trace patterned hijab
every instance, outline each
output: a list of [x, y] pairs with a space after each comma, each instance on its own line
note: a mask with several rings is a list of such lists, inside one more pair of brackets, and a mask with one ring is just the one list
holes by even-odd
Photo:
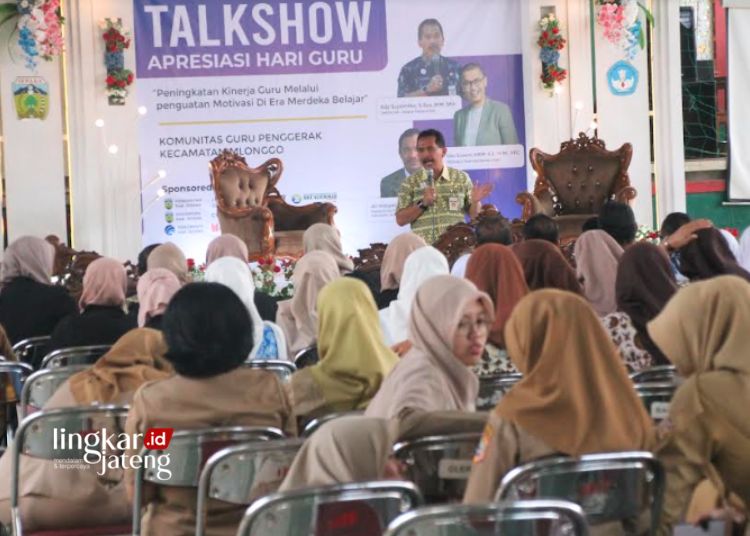
[[574, 250], [577, 266], [577, 274], [582, 283], [585, 296], [591, 303], [597, 313], [602, 316], [615, 312], [617, 308], [615, 293], [615, 282], [619, 260], [623, 253], [623, 249], [607, 232], [600, 230], [591, 230], [582, 233], [576, 241]]
[[557, 246], [545, 240], [537, 239], [530, 239], [513, 245], [511, 248], [521, 264], [528, 287], [531, 291], [546, 288], [555, 288], [570, 291], [582, 295], [582, 291], [575, 272]]
[[188, 283], [190, 279], [188, 273], [187, 259], [179, 247], [169, 241], [156, 247], [149, 255], [147, 261], [147, 271], [156, 268], [164, 268], [174, 273], [182, 284]]
[[582, 298], [569, 292], [547, 289], [530, 293], [516, 307], [506, 325], [505, 332], [506, 347], [513, 362], [524, 377], [503, 398], [495, 410], [505, 419], [510, 420], [557, 451], [574, 456], [588, 453], [648, 449], [652, 439], [652, 422], [636, 393], [616, 349], [591, 306]]
[[381, 290], [398, 289], [401, 281], [405, 262], [409, 255], [417, 249], [428, 245], [423, 238], [412, 232], [406, 232], [395, 237], [387, 246], [382, 260], [380, 272], [381, 280]]
[[2, 262], [2, 283], [6, 284], [17, 277], [26, 277], [43, 284], [51, 284], [51, 277], [54, 263], [55, 249], [48, 241], [32, 236], [23, 236], [13, 241], [4, 252]]
[[305, 254], [313, 251], [320, 250], [329, 253], [335, 260], [339, 268], [341, 276], [354, 270], [353, 262], [343, 253], [340, 239], [340, 235], [338, 231], [334, 226], [324, 223], [316, 223], [308, 228], [303, 235], [303, 246]]
[[488, 339], [493, 345], [505, 348], [503, 332], [505, 324], [516, 304], [529, 292], [521, 266], [511, 249], [505, 245], [495, 244], [485, 244], [474, 250], [467, 265], [466, 278], [474, 283], [480, 291], [486, 292], [493, 301], [495, 309], [495, 319], [490, 331]]
[[177, 292], [181, 286], [180, 282], [174, 274], [168, 270], [163, 268], [153, 268], [155, 269], [149, 270], [138, 279], [137, 288], [137, 292], [139, 304], [138, 317], [138, 326], [143, 328], [148, 320], [156, 316], [163, 315], [171, 299]]
[[750, 282], [750, 273], [739, 265], [724, 237], [718, 229], [712, 227], [705, 229], [701, 229], [696, 232], [697, 238], [679, 250], [679, 266], [680, 272], [691, 280], [704, 280], [720, 275], [736, 275]]
[[83, 279], [82, 293], [78, 303], [81, 310], [91, 305], [120, 307], [125, 303], [127, 287], [127, 274], [123, 265], [115, 259], [100, 257], [87, 266]]
[[206, 264], [209, 265], [217, 259], [224, 257], [235, 257], [247, 263], [249, 255], [247, 245], [238, 237], [232, 234], [224, 234], [215, 238], [209, 243], [206, 254]]

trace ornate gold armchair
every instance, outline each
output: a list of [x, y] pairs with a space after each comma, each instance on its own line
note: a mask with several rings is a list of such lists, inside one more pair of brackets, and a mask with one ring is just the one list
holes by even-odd
[[242, 156], [227, 150], [210, 162], [211, 178], [217, 205], [217, 214], [222, 233], [237, 235], [247, 244], [251, 259], [272, 254], [299, 256], [303, 253], [302, 236], [307, 228], [315, 223], [332, 223], [336, 208], [334, 204], [317, 202], [299, 207], [287, 204], [276, 187], [284, 168], [281, 160], [274, 158], [255, 168], [249, 167]]
[[630, 184], [628, 169], [632, 156], [632, 144], [626, 143], [614, 151], [607, 150], [604, 141], [597, 138], [590, 138], [580, 132], [578, 139], [562, 142], [559, 153], [553, 155], [547, 154], [536, 148], [530, 149], [530, 161], [537, 175], [533, 193], [524, 192], [517, 194], [516, 201], [523, 206], [522, 218], [523, 222], [535, 214], [542, 213], [555, 218], [559, 226], [561, 240], [577, 237], [581, 232], [581, 227], [586, 220], [597, 215], [604, 202], [611, 199], [628, 203], [636, 197], [637, 192]]

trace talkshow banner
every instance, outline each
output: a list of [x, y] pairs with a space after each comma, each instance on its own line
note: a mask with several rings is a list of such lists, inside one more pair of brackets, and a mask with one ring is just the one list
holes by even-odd
[[[277, 186], [289, 204], [300, 205], [327, 200], [339, 207], [335, 219], [348, 254], [372, 242], [385, 241], [405, 229], [395, 225], [396, 197], [381, 197], [381, 180], [405, 175], [398, 137], [407, 129], [439, 128], [448, 140], [448, 165], [467, 171], [475, 182], [492, 182], [495, 190], [489, 199], [509, 218], [521, 215], [514, 195], [526, 188], [524, 115], [519, 0], [350, 0], [284, 1], [134, 0], [138, 104], [148, 110], [139, 127], [144, 244], [172, 240], [190, 256], [200, 260], [210, 239], [221, 234], [207, 164], [225, 148], [241, 153], [252, 167], [276, 156], [284, 162], [284, 172]], [[426, 19], [435, 19], [443, 29], [442, 44], [425, 33], [418, 37], [418, 26]], [[405, 96], [413, 89], [424, 90], [438, 74], [441, 89], [428, 96]], [[482, 90], [487, 99], [481, 113], [471, 113], [469, 100]], [[480, 70], [475, 69], [460, 76], [461, 67], [474, 62]], [[430, 61], [416, 61], [426, 49], [432, 53]]]

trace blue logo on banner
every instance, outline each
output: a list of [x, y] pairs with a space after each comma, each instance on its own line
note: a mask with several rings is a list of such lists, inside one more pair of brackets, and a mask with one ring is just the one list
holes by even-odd
[[171, 225], [167, 225], [164, 229], [165, 234], [169, 236], [172, 236], [175, 232], [176, 231], [175, 227]]
[[611, 66], [607, 73], [607, 81], [610, 91], [617, 96], [625, 96], [632, 95], [637, 89], [639, 78], [638, 70], [630, 63], [624, 60], [620, 60]]
[[291, 197], [291, 199], [292, 203], [297, 204], [301, 203], [302, 199], [302, 196], [299, 194], [293, 194]]

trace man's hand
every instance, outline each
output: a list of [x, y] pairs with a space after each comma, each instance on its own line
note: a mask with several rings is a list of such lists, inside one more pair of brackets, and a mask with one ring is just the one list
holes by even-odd
[[697, 238], [696, 231], [709, 228], [713, 226], [712, 222], [707, 219], [697, 219], [699, 220], [694, 220], [682, 226], [666, 238], [665, 240], [669, 248], [673, 250], [678, 250], [685, 246]]
[[492, 183], [487, 183], [480, 185], [473, 185], [471, 193], [471, 204], [479, 203], [483, 199], [489, 195], [492, 191], [494, 187]]
[[430, 186], [430, 187], [425, 188], [423, 195], [423, 203], [427, 206], [432, 206], [435, 202], [435, 188]]
[[442, 89], [443, 85], [443, 80], [442, 76], [438, 74], [433, 76], [428, 84], [426, 88], [426, 93], [434, 93], [438, 92]]

